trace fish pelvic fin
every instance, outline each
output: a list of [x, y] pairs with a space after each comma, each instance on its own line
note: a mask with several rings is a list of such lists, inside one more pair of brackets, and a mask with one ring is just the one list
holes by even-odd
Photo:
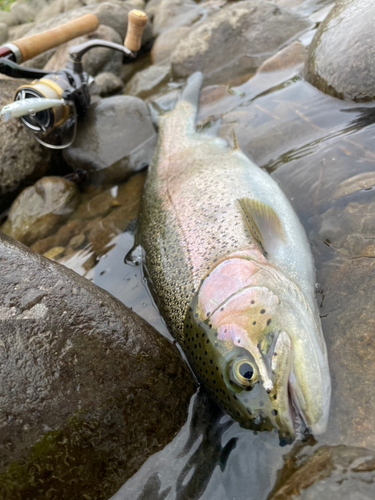
[[269, 206], [257, 200], [246, 198], [242, 198], [235, 201], [242, 215], [247, 228], [253, 237], [261, 247], [265, 254], [272, 251], [279, 243], [285, 241], [285, 235], [280, 221], [274, 210]]

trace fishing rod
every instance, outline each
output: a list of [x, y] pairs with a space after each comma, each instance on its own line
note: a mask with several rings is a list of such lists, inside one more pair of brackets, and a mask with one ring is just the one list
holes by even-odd
[[128, 27], [124, 45], [98, 39], [93, 39], [71, 47], [69, 51], [69, 59], [65, 68], [57, 71], [47, 71], [19, 66], [20, 64], [50, 49], [96, 30], [99, 25], [99, 19], [93, 14], [88, 14], [47, 31], [11, 42], [0, 47], [0, 73], [15, 78], [34, 79], [30, 84], [20, 86], [15, 93], [14, 102], [3, 107], [0, 113], [6, 120], [13, 117], [19, 118], [25, 127], [32, 132], [39, 143], [50, 149], [63, 149], [69, 147], [74, 141], [76, 135], [78, 118], [82, 116], [90, 106], [90, 97], [89, 88], [93, 81], [92, 77], [83, 71], [82, 58], [85, 53], [94, 48], [103, 47], [123, 52], [125, 61], [136, 58], [141, 47], [142, 34], [148, 19], [144, 12], [134, 9], [128, 13]]

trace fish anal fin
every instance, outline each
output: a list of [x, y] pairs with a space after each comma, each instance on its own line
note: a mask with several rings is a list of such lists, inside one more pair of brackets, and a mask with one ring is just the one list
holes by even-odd
[[260, 245], [265, 252], [270, 252], [281, 242], [285, 242], [285, 237], [282, 225], [274, 210], [268, 205], [258, 200], [246, 198], [237, 199], [237, 204], [242, 214], [247, 227], [253, 237]]

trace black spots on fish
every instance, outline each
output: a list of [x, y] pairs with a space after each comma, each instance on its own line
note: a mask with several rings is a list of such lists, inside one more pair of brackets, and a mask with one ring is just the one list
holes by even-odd
[[204, 367], [206, 364], [204, 361], [203, 363]]
[[264, 402], [263, 401], [259, 401], [259, 406], [262, 407], [264, 406]]
[[213, 360], [211, 358], [210, 360], [210, 364], [212, 365], [213, 364]]
[[230, 397], [228, 395], [227, 398], [228, 402], [230, 402]]
[[209, 328], [212, 329], [212, 324], [209, 324]]
[[200, 350], [202, 347], [200, 342], [199, 345]]
[[252, 304], [256, 303], [255, 302], [255, 300], [253, 299], [249, 302]]
[[210, 316], [210, 312], [207, 312], [206, 316], [209, 317]]
[[197, 344], [195, 344], [194, 347], [195, 350], [197, 348]]
[[272, 410], [271, 412], [273, 416], [276, 416], [278, 414], [277, 410]]
[[236, 395], [233, 395], [233, 399], [235, 400], [239, 400], [238, 399]]
[[206, 342], [208, 345], [210, 343], [209, 339], [207, 339]]
[[198, 332], [196, 335], [196, 338], [200, 337], [199, 336]]
[[256, 321], [253, 321], [252, 325], [253, 323], [254, 327], [256, 325]]
[[277, 352], [274, 352], [273, 355], [275, 358], [277, 356]]
[[271, 323], [271, 319], [268, 319], [267, 324], [268, 327]]
[[[217, 337], [218, 336], [218, 332], [215, 332], [214, 336]], [[226, 333], [226, 330], [225, 331]]]
[[206, 337], [205, 336], [205, 333], [202, 333], [202, 338]]
[[216, 367], [216, 370], [219, 371], [219, 369], [220, 368]]
[[208, 352], [206, 350], [205, 353], [206, 357], [208, 354]]
[[211, 376], [215, 375], [214, 374], [214, 373], [215, 372], [211, 371]]
[[198, 318], [198, 313], [195, 313], [194, 317], [195, 315], [195, 318]]
[[224, 311], [224, 307], [223, 306], [220, 310], [220, 311]]
[[277, 395], [275, 393], [273, 396], [274, 401], [275, 400], [277, 399]]
[[260, 314], [264, 314], [266, 311], [267, 310], [263, 309], [260, 311]]

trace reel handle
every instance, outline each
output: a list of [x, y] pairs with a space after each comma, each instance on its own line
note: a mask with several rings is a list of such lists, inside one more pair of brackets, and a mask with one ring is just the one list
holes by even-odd
[[139, 10], [134, 9], [128, 13], [128, 25], [124, 46], [133, 52], [138, 52], [141, 47], [142, 36], [146, 25], [148, 20], [147, 15], [143, 12]]
[[44, 32], [14, 41], [12, 44], [18, 48], [22, 57], [21, 61], [17, 60], [18, 63], [27, 61], [37, 55], [77, 37], [84, 35], [96, 30], [99, 25], [99, 19], [93, 14], [86, 14], [86, 15]]

